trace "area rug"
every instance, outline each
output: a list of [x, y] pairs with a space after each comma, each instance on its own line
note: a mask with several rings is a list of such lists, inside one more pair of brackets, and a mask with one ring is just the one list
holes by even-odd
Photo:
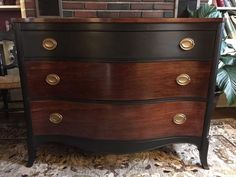
[[43, 145], [38, 149], [37, 158], [33, 166], [30, 168], [25, 167], [27, 156], [25, 136], [25, 132], [24, 129], [4, 127], [1, 127], [0, 132], [0, 177], [33, 177], [37, 176], [42, 177], [123, 177], [236, 177], [236, 119], [219, 119], [217, 120], [212, 120], [210, 132], [210, 142], [208, 160], [210, 170], [201, 169], [198, 151], [195, 145], [187, 144], [176, 144], [164, 147], [156, 150], [138, 153], [119, 155], [114, 155], [110, 154], [106, 155], [102, 155], [87, 153], [79, 150], [78, 148], [59, 144], [51, 144]]

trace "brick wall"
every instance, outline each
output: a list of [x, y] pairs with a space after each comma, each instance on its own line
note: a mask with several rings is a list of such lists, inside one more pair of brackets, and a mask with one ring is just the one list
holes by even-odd
[[[157, 0], [135, 0], [119, 1], [119, 2], [112, 0], [114, 1], [103, 1], [99, 2], [95, 0], [96, 1], [85, 1], [87, 2], [81, 1], [70, 1], [64, 0], [63, 3], [63, 7], [64, 11], [63, 14], [64, 16], [87, 17], [173, 17], [174, 1], [175, 0], [161, 0], [163, 1]], [[75, 11], [71, 10], [75, 7], [77, 7]]]
[[[119, 17], [174, 17], [175, 0], [62, 0], [62, 11], [63, 17], [114, 17], [112, 18]], [[25, 0], [26, 14], [27, 17], [35, 17], [36, 15], [35, 0]], [[209, 0], [201, 0], [205, 2]]]

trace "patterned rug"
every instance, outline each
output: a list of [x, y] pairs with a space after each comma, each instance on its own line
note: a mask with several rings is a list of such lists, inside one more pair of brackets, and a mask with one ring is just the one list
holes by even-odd
[[41, 145], [37, 154], [37, 158], [32, 168], [25, 167], [26, 161], [26, 156], [25, 131], [21, 129], [2, 127], [0, 129], [0, 159], [0, 177], [26, 177], [30, 176], [49, 177], [170, 177], [236, 177], [236, 119], [219, 119], [211, 121], [210, 140], [208, 162], [211, 170], [205, 170], [201, 168], [197, 149], [194, 145], [186, 144], [177, 144], [151, 151], [146, 152], [122, 155], [106, 155], [88, 154], [81, 151], [77, 148], [69, 146], [57, 144]]

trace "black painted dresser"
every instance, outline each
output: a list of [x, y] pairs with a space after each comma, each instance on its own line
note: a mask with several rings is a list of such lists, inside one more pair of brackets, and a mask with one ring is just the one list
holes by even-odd
[[28, 145], [29, 159], [28, 166], [32, 165], [35, 158], [37, 145], [47, 142], [58, 142], [76, 145], [84, 150], [102, 153], [126, 153], [154, 149], [170, 143], [193, 143], [198, 147], [202, 166], [207, 169], [208, 133], [211, 114], [214, 107], [213, 103], [215, 84], [215, 77], [219, 54], [219, 50], [221, 39], [222, 19], [194, 19], [186, 18], [158, 19], [154, 18], [140, 19], [91, 19], [32, 19], [16, 20], [14, 24], [25, 108], [28, 126]]

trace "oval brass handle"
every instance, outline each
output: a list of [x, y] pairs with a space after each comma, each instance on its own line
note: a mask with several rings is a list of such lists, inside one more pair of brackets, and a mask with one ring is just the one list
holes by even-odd
[[45, 79], [48, 84], [51, 85], [57, 85], [60, 81], [60, 77], [56, 74], [51, 74], [47, 75], [46, 79]]
[[184, 124], [187, 119], [186, 115], [181, 113], [177, 114], [173, 117], [173, 122], [178, 125]]
[[188, 85], [191, 81], [191, 79], [189, 75], [187, 74], [179, 74], [181, 75], [177, 76], [176, 80], [177, 84], [183, 86]]
[[62, 122], [63, 116], [61, 114], [57, 113], [52, 113], [51, 115], [50, 113], [49, 119], [51, 123], [58, 124]]
[[42, 44], [44, 49], [49, 50], [54, 50], [57, 46], [57, 41], [55, 39], [51, 38], [47, 38], [43, 40]]
[[180, 44], [180, 48], [186, 51], [191, 50], [193, 47], [194, 49], [195, 44], [194, 40], [191, 38], [185, 38], [181, 40], [179, 46]]

